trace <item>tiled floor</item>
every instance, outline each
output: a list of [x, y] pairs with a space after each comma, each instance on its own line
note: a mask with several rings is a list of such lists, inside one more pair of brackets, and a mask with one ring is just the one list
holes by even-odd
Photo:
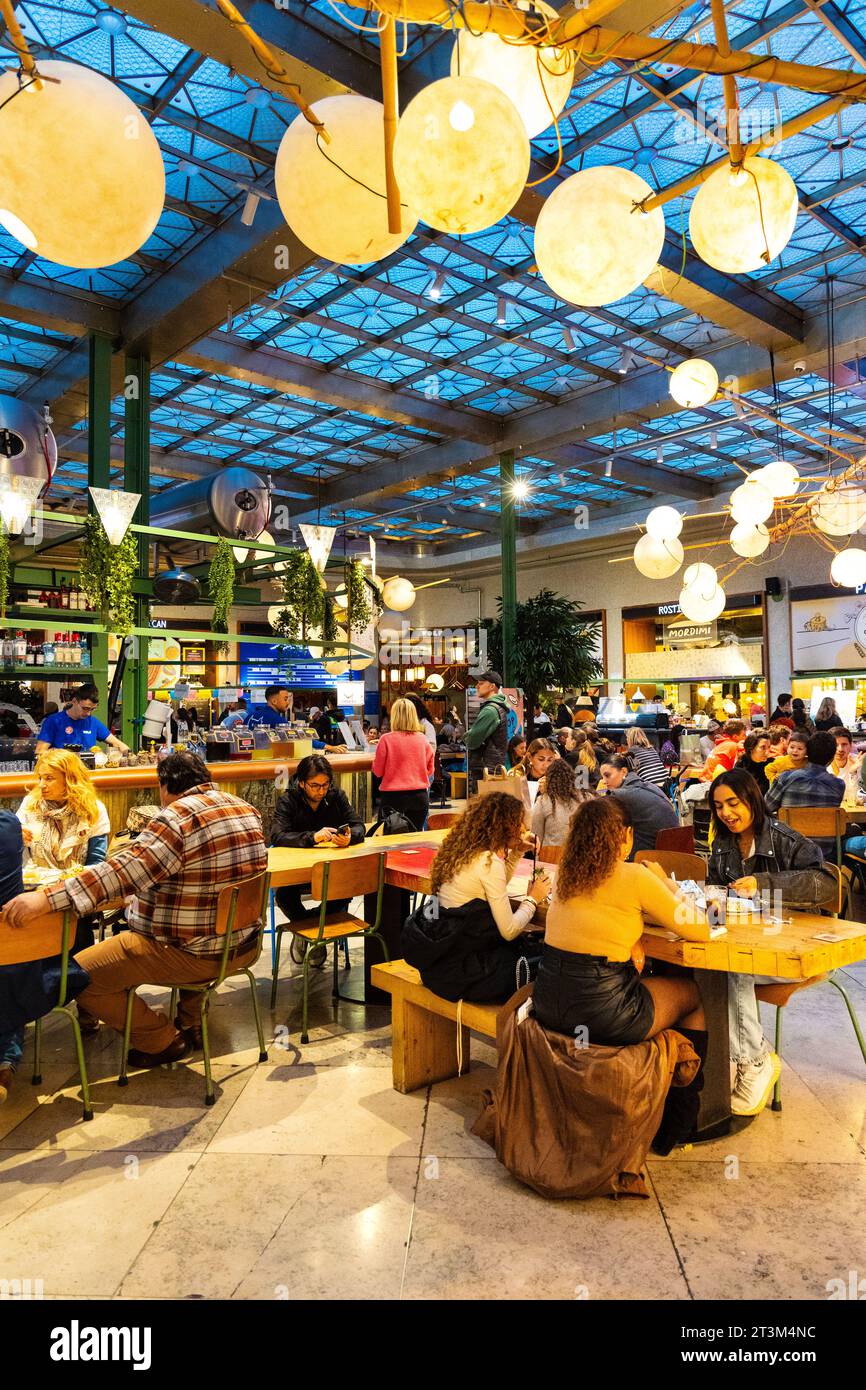
[[[784, 1112], [766, 1112], [739, 1134], [649, 1163], [650, 1200], [547, 1202], [509, 1177], [488, 1147], [468, 1132], [496, 1057], [490, 1045], [473, 1042], [473, 1068], [463, 1077], [405, 1097], [391, 1088], [388, 1011], [344, 1003], [332, 1010], [329, 974], [317, 976], [312, 1042], [299, 1047], [298, 983], [286, 974], [272, 1018], [264, 978], [259, 992], [272, 1039], [269, 1061], [259, 1066], [246, 984], [227, 985], [211, 1013], [218, 1101], [205, 1109], [201, 1064], [133, 1075], [125, 1092], [115, 1085], [119, 1045], [106, 1029], [87, 1044], [96, 1118], [82, 1124], [68, 1030], [58, 1018], [47, 1026], [43, 1087], [32, 1088], [25, 1069], [0, 1117], [0, 1278], [41, 1278], [46, 1296], [279, 1299], [294, 1297], [360, 1298], [825, 1299], [828, 1280], [866, 1273], [866, 1071], [840, 997], [826, 985], [798, 997], [785, 1013]], [[866, 964], [846, 971], [847, 982], [866, 1026]], [[352, 968], [352, 989], [360, 989], [360, 969]]]

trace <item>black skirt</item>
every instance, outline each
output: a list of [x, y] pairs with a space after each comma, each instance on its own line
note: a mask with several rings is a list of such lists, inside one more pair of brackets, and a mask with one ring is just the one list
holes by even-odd
[[585, 1042], [613, 1046], [630, 1045], [645, 1039], [653, 1024], [654, 1006], [652, 996], [643, 984], [632, 962], [611, 962], [607, 958], [565, 951], [545, 944], [534, 989], [534, 1011], [539, 1024], [553, 1031], [574, 1037], [580, 1028], [586, 1028]]

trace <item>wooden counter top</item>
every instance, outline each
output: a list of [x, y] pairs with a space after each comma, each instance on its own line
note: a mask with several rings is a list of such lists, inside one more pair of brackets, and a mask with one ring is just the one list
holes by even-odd
[[[260, 781], [273, 781], [280, 771], [293, 773], [301, 760], [296, 758], [277, 761], [261, 759], [232, 760], [207, 764], [214, 783]], [[94, 770], [88, 773], [95, 788], [102, 792], [143, 789], [157, 786], [156, 766]], [[372, 766], [373, 754], [328, 754], [335, 775], [345, 772], [368, 772]], [[6, 773], [0, 775], [0, 800], [22, 796], [33, 786], [33, 774]]]

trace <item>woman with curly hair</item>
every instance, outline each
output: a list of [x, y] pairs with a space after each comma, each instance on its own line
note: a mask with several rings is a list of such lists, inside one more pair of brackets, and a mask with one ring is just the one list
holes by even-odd
[[519, 905], [514, 909], [506, 888], [523, 850], [524, 804], [509, 794], [497, 792], [471, 803], [446, 837], [434, 861], [431, 879], [432, 897], [407, 919], [403, 932], [404, 959], [420, 971], [424, 985], [444, 998], [476, 1001], [506, 999], [518, 986], [518, 962], [524, 958], [531, 978], [540, 953], [537, 943], [521, 941], [538, 905], [550, 892], [551, 880], [543, 873], [533, 880]]
[[545, 778], [544, 790], [540, 791], [533, 808], [531, 826], [533, 833], [541, 844], [552, 846], [561, 845], [567, 837], [575, 809], [594, 796], [591, 791], [576, 785], [574, 769], [563, 757], [552, 764]]
[[[709, 940], [707, 917], [677, 891], [658, 864], [628, 862], [634, 845], [629, 811], [620, 798], [606, 797], [587, 801], [574, 815], [557, 874], [556, 887], [548, 913], [544, 946], [534, 993], [534, 1011], [541, 1026], [570, 1036], [585, 1028], [588, 1043], [616, 1046], [634, 1044], [675, 1026], [693, 1045], [703, 1063], [706, 1056], [707, 1033], [699, 993], [693, 979], [664, 976], [641, 981], [643, 954], [640, 944], [645, 918], [692, 942]], [[703, 1078], [702, 1070], [688, 1087], [672, 1089], [662, 1125], [654, 1143], [657, 1152], [668, 1152], [675, 1144], [685, 1142], [696, 1121]]]

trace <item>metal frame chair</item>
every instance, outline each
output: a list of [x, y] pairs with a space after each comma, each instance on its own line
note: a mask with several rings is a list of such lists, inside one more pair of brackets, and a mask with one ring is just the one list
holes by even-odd
[[[232, 975], [244, 974], [248, 977], [259, 1045], [259, 1063], [268, 1060], [256, 990], [256, 982], [251, 968], [261, 955], [265, 925], [265, 914], [269, 888], [269, 876], [266, 872], [223, 887], [217, 901], [215, 932], [217, 936], [223, 936], [223, 945], [218, 974], [214, 979], [205, 983], [185, 983], [171, 986], [170, 1018], [174, 1018], [179, 990], [201, 993], [200, 1011], [206, 1086], [205, 1103], [209, 1107], [215, 1103], [208, 1029], [208, 1014], [211, 997], [225, 980]], [[258, 931], [254, 943], [257, 953], [246, 966], [235, 967], [231, 959], [231, 945], [233, 934], [258, 923]], [[128, 1086], [128, 1059], [135, 988], [127, 991], [127, 1006], [122, 1045], [122, 1058], [118, 1086]]]
[[678, 880], [692, 880], [703, 883], [707, 878], [708, 866], [706, 860], [697, 855], [675, 850], [646, 849], [637, 851], [634, 856], [634, 861], [638, 863], [647, 862], [657, 862], [669, 875], [675, 874]]
[[836, 864], [841, 867], [843, 860], [843, 844], [847, 828], [847, 814], [839, 807], [818, 806], [814, 807], [789, 807], [781, 806], [778, 811], [778, 819], [812, 840], [826, 840], [835, 839], [836, 847]]
[[[338, 987], [339, 943], [353, 936], [375, 936], [381, 944], [385, 962], [390, 960], [387, 945], [379, 930], [381, 924], [385, 866], [385, 853], [376, 852], [342, 861], [331, 861], [314, 865], [312, 873], [311, 894], [321, 902], [318, 925], [313, 925], [308, 921], [277, 923], [277, 950], [273, 968], [271, 998], [271, 1009], [275, 1006], [279, 973], [279, 951], [282, 934], [287, 931], [306, 942], [302, 963], [303, 981], [303, 999], [301, 1044], [309, 1042], [308, 1030], [309, 974], [312, 952], [334, 941], [334, 950], [332, 999], [358, 1003], [364, 1002], [341, 994]], [[328, 897], [345, 900], [376, 893], [376, 910], [373, 924], [348, 912], [328, 913]]]
[[[29, 924], [25, 930], [12, 929], [0, 913], [0, 965], [26, 964], [61, 956], [61, 974], [58, 1002], [49, 1012], [63, 1014], [72, 1026], [83, 1101], [83, 1121], [93, 1120], [93, 1116], [81, 1032], [76, 1012], [67, 998], [68, 970], [70, 948], [74, 940], [74, 915], [68, 912], [51, 912]], [[35, 1020], [34, 1037], [34, 1065], [32, 1084], [36, 1086], [42, 1083], [41, 1066], [42, 1018]]]

